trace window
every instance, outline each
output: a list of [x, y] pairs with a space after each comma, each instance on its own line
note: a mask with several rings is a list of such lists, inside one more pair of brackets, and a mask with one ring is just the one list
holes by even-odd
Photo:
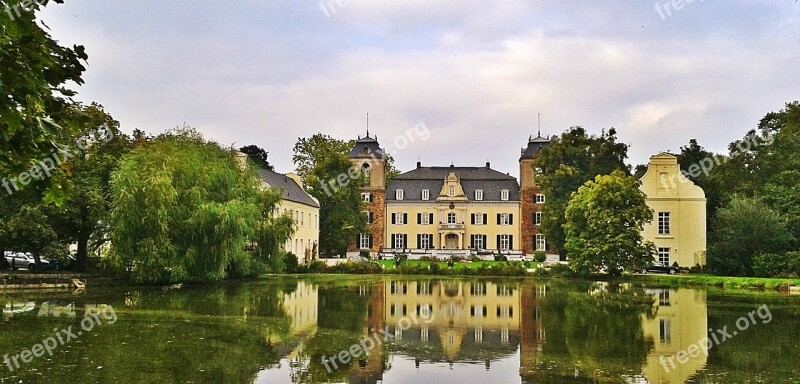
[[418, 213], [417, 216], [418, 220], [418, 224], [423, 225], [428, 225], [432, 223], [432, 218], [433, 214], [427, 213]]
[[658, 259], [659, 263], [666, 266], [670, 265], [670, 248], [666, 248], [660, 247], [658, 249]]
[[483, 200], [483, 190], [477, 189], [479, 190], [475, 190], [475, 199], [476, 201], [480, 201]]
[[545, 195], [541, 194], [536, 194], [535, 197], [535, 203], [538, 204], [544, 204], [545, 202]]
[[365, 216], [366, 214], [367, 220], [367, 224], [373, 224], [374, 222], [374, 217], [373, 212], [369, 211], [364, 211]]
[[501, 190], [501, 200], [505, 201], [509, 200], [509, 190], [503, 189], [505, 190]]
[[665, 290], [659, 293], [659, 306], [671, 306], [670, 295], [670, 294], [669, 290]]
[[427, 189], [423, 189], [422, 192], [421, 199], [425, 201], [428, 201], [430, 198], [430, 191]]
[[391, 224], [401, 225], [405, 225], [407, 222], [407, 213], [392, 213], [391, 216], [392, 217]]
[[363, 193], [361, 194], [363, 202], [372, 202], [372, 195], [369, 193]]
[[487, 287], [486, 283], [471, 283], [470, 286], [470, 295], [475, 296], [486, 296], [487, 288]]
[[485, 214], [477, 214], [473, 213], [472, 216], [472, 224], [475, 225], [485, 225]]
[[391, 235], [392, 239], [392, 244], [394, 245], [394, 249], [405, 249], [406, 247], [407, 234], [393, 234]]
[[535, 237], [535, 250], [538, 251], [546, 251], [546, 241], [545, 236], [541, 234], [537, 234]]
[[666, 344], [671, 343], [671, 319], [660, 319], [660, 339], [661, 343]]
[[301, 215], [300, 226], [304, 226], [305, 212], [301, 212]]
[[363, 233], [359, 235], [359, 248], [363, 250], [370, 249], [371, 249], [372, 241], [372, 235], [368, 234], [363, 234]]
[[658, 235], [670, 235], [670, 212], [658, 212]]
[[404, 192], [403, 189], [398, 189], [395, 191], [396, 197], [395, 195], [396, 200], [403, 200], [404, 196]]
[[486, 235], [472, 234], [470, 235], [471, 239], [470, 240], [472, 245], [471, 248], [476, 249], [486, 249], [486, 240], [485, 242]]
[[512, 215], [510, 214], [498, 214], [498, 225], [511, 225], [511, 219]]
[[370, 166], [368, 163], [364, 163], [361, 168], [363, 173], [367, 180], [369, 180], [370, 176]]
[[432, 247], [433, 239], [433, 235], [431, 234], [421, 234], [419, 235], [418, 236], [418, 248], [421, 249], [431, 249]]
[[499, 248], [502, 250], [510, 250], [511, 248], [510, 239], [510, 235], [499, 235], [500, 239]]
[[448, 196], [451, 197], [455, 196], [455, 187], [452, 185], [450, 185], [448, 189]]
[[456, 214], [454, 213], [448, 213], [447, 216], [447, 224], [456, 224]]
[[535, 212], [534, 215], [534, 224], [538, 226], [539, 225], [541, 225], [542, 221], [542, 212]]

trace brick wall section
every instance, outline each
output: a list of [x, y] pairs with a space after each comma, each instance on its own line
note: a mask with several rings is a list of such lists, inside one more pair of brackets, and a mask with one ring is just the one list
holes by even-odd
[[539, 188], [523, 188], [520, 193], [521, 205], [521, 227], [522, 249], [524, 254], [531, 254], [535, 252], [533, 240], [536, 234], [540, 234], [539, 226], [535, 225], [534, 218], [534, 213], [540, 210], [542, 205], [535, 203], [535, 195], [541, 192]]
[[[364, 190], [364, 192], [370, 192], [372, 195], [372, 203], [368, 203], [365, 210], [373, 213], [373, 224], [367, 226], [371, 233], [373, 239], [371, 252], [379, 252], [384, 245], [384, 238], [385, 212], [384, 206], [385, 200], [385, 191], [381, 190]], [[355, 252], [360, 250], [357, 243], [357, 239], [351, 239], [348, 248], [348, 252]]]

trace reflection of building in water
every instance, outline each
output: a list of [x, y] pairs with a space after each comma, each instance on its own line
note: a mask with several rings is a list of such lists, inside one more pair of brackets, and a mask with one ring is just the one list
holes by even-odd
[[[384, 316], [390, 331], [394, 337], [392, 344], [402, 346], [402, 352], [411, 355], [419, 360], [438, 361], [483, 361], [487, 363], [495, 357], [514, 354], [519, 343], [520, 329], [520, 284], [500, 284], [483, 281], [466, 282], [444, 281], [392, 281], [384, 283], [385, 297]], [[404, 330], [397, 324], [403, 319], [403, 324], [410, 324], [411, 328]]]
[[[705, 344], [698, 341], [707, 337], [707, 316], [706, 293], [700, 290], [684, 289], [660, 289], [647, 291], [655, 296], [657, 312], [653, 319], [643, 316], [642, 323], [645, 337], [653, 340], [654, 347], [648, 355], [647, 362], [643, 368], [643, 374], [651, 384], [661, 384], [684, 383], [706, 365], [707, 358]], [[697, 353], [693, 347], [694, 357], [688, 355], [691, 345], [696, 345], [701, 349]], [[681, 356], [681, 362], [677, 361], [679, 352]], [[670, 363], [670, 359], [674, 362], [674, 366]]]
[[[370, 356], [361, 355], [357, 360], [357, 364], [353, 364], [348, 375], [348, 383], [355, 384], [374, 384], [383, 381], [383, 373], [386, 368], [384, 362], [384, 349], [381, 345], [370, 350]], [[385, 324], [384, 317], [384, 285], [380, 283], [359, 287], [358, 295], [363, 296], [368, 296], [367, 322], [367, 326], [364, 332], [365, 338], [377, 330], [384, 329]]]
[[521, 372], [524, 372], [537, 366], [537, 357], [541, 355], [542, 351], [542, 344], [545, 338], [545, 332], [543, 327], [540, 303], [545, 297], [547, 293], [547, 286], [543, 285], [524, 284], [521, 288], [521, 323], [520, 332], [521, 336], [520, 349], [520, 358]]
[[283, 311], [291, 319], [290, 330], [290, 334], [295, 335], [305, 333], [313, 333], [316, 331], [318, 316], [318, 286], [299, 281], [297, 287], [293, 293], [283, 294]]

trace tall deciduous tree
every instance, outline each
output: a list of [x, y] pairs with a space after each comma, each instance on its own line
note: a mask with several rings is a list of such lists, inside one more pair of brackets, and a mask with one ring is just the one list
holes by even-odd
[[[0, 142], [0, 169], [9, 170], [16, 175], [30, 168], [33, 163], [51, 155], [50, 149], [75, 136], [75, 128], [70, 121], [76, 112], [71, 106], [75, 92], [65, 87], [68, 82], [83, 84], [82, 74], [85, 69], [83, 62], [88, 59], [82, 46], [62, 47], [47, 33], [44, 24], [36, 22], [36, 16], [41, 7], [40, 3], [48, 4], [53, 2], [0, 0], [0, 53], [0, 96]], [[60, 202], [56, 187], [48, 192], [53, 201]], [[46, 183], [57, 186], [62, 178], [49, 178]], [[60, 4], [63, 0], [52, 1]]]
[[262, 148], [255, 145], [248, 145], [240, 148], [241, 152], [246, 154], [258, 167], [269, 170], [274, 170], [274, 167], [269, 163], [268, 158], [268, 152]]
[[586, 182], [592, 180], [598, 175], [606, 175], [618, 170], [628, 173], [628, 169], [625, 163], [628, 148], [626, 144], [617, 142], [616, 130], [612, 128], [598, 136], [589, 135], [583, 127], [573, 127], [552, 141], [551, 145], [542, 150], [537, 156], [535, 164], [539, 172], [537, 180], [547, 198], [547, 202], [543, 208], [542, 230], [547, 237], [548, 243], [562, 252], [565, 243], [564, 216], [571, 193], [575, 192]]
[[149, 145], [136, 148], [123, 158], [112, 180], [113, 205], [111, 212], [112, 242], [112, 260], [117, 267], [129, 272], [134, 281], [141, 282], [215, 281], [225, 278], [229, 273], [246, 274], [253, 272], [253, 259], [247, 249], [255, 235], [264, 209], [259, 203], [260, 184], [254, 172], [246, 172], [235, 157], [234, 151], [222, 149], [215, 143], [205, 141], [195, 130], [183, 130], [160, 136]]
[[711, 235], [708, 256], [709, 267], [716, 273], [727, 275], [746, 276], [753, 276], [753, 258], [761, 254], [773, 253], [780, 254], [790, 249], [791, 245], [795, 240], [787, 228], [783, 219], [778, 213], [763, 203], [760, 199], [734, 196], [727, 205], [719, 210], [714, 222], [714, 230]]
[[610, 175], [600, 176], [582, 186], [570, 199], [566, 212], [565, 232], [566, 236], [565, 250], [571, 261], [570, 265], [577, 273], [585, 275], [605, 269], [611, 274], [619, 274], [623, 269], [639, 271], [652, 261], [655, 249], [652, 243], [645, 242], [641, 233], [644, 225], [652, 220], [653, 212], [646, 204], [646, 196], [638, 187], [638, 182], [618, 169]]

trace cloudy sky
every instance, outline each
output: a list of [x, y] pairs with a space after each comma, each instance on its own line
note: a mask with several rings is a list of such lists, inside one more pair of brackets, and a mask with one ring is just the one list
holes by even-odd
[[[594, 133], [615, 126], [622, 141], [631, 145], [629, 163], [638, 164], [660, 150], [676, 151], [692, 137], [710, 149], [722, 151], [729, 142], [743, 136], [766, 112], [781, 109], [786, 101], [800, 99], [800, 5], [794, 0], [699, 0], [659, 6], [655, 1], [409, 0], [228, 0], [224, 1], [68, 0], [63, 5], [51, 4], [41, 15], [61, 44], [83, 44], [90, 58], [84, 86], [78, 88], [80, 101], [99, 101], [128, 133], [136, 128], [155, 133], [185, 123], [196, 127], [208, 137], [224, 144], [255, 144], [267, 149], [278, 171], [292, 171], [291, 152], [297, 138], [322, 132], [344, 140], [365, 134], [365, 114], [370, 113], [370, 130], [397, 159], [400, 170], [410, 170], [418, 160], [427, 165], [482, 165], [488, 159], [496, 169], [517, 176], [519, 150], [537, 130], [537, 112], [542, 114], [542, 134], [558, 134], [577, 124]], [[427, 140], [413, 131], [422, 122], [429, 131]]]

